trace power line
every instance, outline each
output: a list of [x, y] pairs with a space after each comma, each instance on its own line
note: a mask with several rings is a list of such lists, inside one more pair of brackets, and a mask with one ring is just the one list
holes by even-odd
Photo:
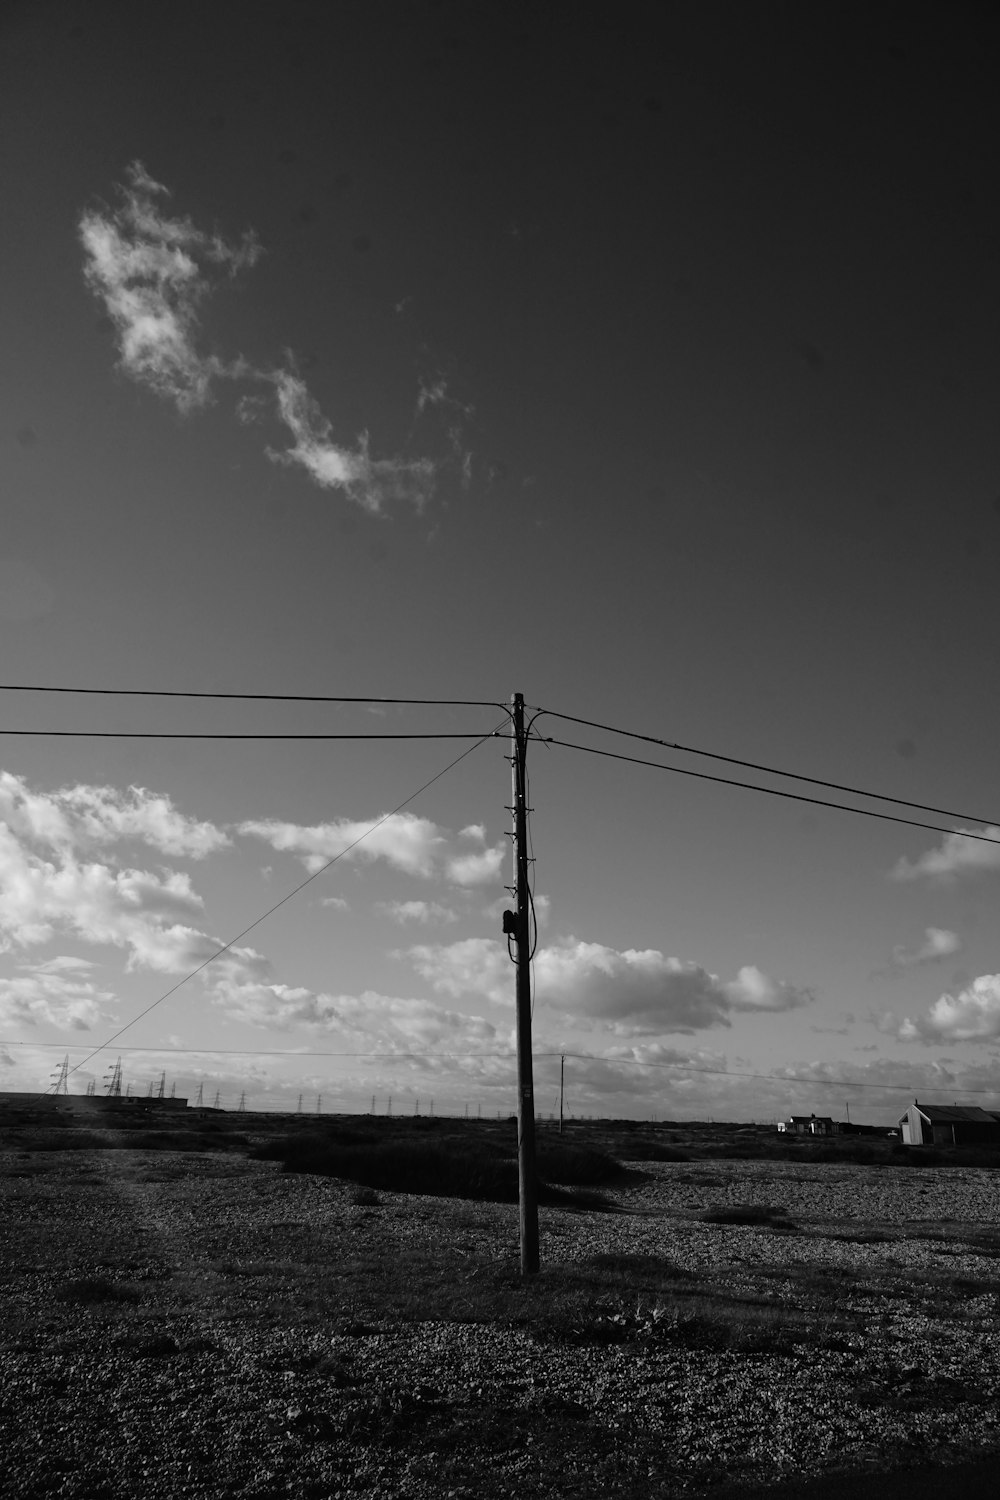
[[105, 1050], [130, 1028], [231, 948], [278, 909], [362, 842], [387, 821], [439, 780], [476, 749], [499, 731], [502, 725], [484, 735], [389, 812], [385, 814], [355, 840], [311, 874], [197, 966], [85, 1057], [71, 1071], [75, 1072], [101, 1051]]
[[317, 695], [188, 691], [182, 690], [124, 689], [57, 686], [30, 684], [0, 684], [0, 691], [122, 696], [162, 697], [219, 700], [305, 702], [344, 704], [379, 704], [404, 706], [487, 706], [507, 711], [504, 703], [487, 700], [453, 700]]
[[[482, 736], [482, 731], [413, 733], [409, 732], [343, 733], [256, 732], [250, 733], [210, 732], [165, 732], [118, 730], [40, 730], [0, 728], [0, 736], [55, 737], [166, 740], [258, 740], [366, 741], [371, 740], [423, 740], [474, 739]], [[492, 730], [485, 737], [498, 735], [500, 730]]]
[[789, 771], [686, 745], [545, 709], [538, 709], [535, 718], [545, 715], [643, 741], [681, 752], [714, 759], [746, 769], [751, 769], [804, 782], [829, 789], [842, 791], [963, 821], [979, 822], [994, 827], [998, 820], [958, 813], [892, 796]]
[[[819, 806], [847, 811], [857, 815], [919, 828], [943, 834], [953, 834], [955, 830], [897, 816], [776, 788], [771, 788], [639, 758], [547, 737], [546, 743], [686, 776]], [[999, 845], [1000, 839], [963, 831], [961, 837]]]
[[886, 1089], [911, 1093], [914, 1087], [927, 1088], [934, 1092], [956, 1091], [960, 1093], [993, 1096], [1000, 1094], [1000, 1089], [959, 1088], [953, 1084], [938, 1087], [916, 1083], [898, 1084], [835, 1079], [804, 1078], [796, 1075], [777, 1073], [759, 1073], [747, 1071], [698, 1067], [657, 1060], [646, 1060], [630, 1058], [617, 1058], [567, 1052], [544, 1052], [535, 1055], [550, 1057], [564, 1056], [578, 1060], [603, 1062], [616, 1065], [662, 1068], [692, 1074], [745, 1078], [782, 1083], [794, 1083], [817, 1087], [825, 1086], [846, 1089]]

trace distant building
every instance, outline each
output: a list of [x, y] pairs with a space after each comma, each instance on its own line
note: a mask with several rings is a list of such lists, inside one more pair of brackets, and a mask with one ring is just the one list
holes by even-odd
[[838, 1132], [838, 1127], [831, 1117], [818, 1117], [813, 1114], [809, 1116], [792, 1116], [785, 1120], [779, 1121], [777, 1128], [780, 1133], [784, 1133], [820, 1135], [830, 1135]]
[[916, 1099], [899, 1121], [903, 1143], [910, 1145], [945, 1144], [965, 1145], [969, 1144], [1000, 1143], [1000, 1113], [988, 1111], [978, 1107], [925, 1105], [921, 1107]]

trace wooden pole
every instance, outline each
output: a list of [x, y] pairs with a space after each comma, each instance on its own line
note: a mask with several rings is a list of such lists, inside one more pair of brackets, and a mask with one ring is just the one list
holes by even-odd
[[539, 1249], [531, 1023], [530, 933], [528, 879], [527, 824], [525, 786], [526, 739], [523, 696], [517, 692], [512, 697], [512, 765], [516, 909], [514, 924], [516, 951], [516, 1021], [518, 1096], [517, 1109], [518, 1133], [519, 1221], [521, 1276], [535, 1275], [539, 1269]]

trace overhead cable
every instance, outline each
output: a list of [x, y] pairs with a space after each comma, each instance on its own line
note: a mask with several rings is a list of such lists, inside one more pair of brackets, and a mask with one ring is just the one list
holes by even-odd
[[[679, 767], [547, 737], [546, 743], [621, 761], [650, 767], [664, 771], [819, 806], [842, 810], [866, 817], [915, 827], [943, 834], [954, 834], [955, 830], [872, 810], [783, 790], [716, 776]], [[997, 845], [1000, 840], [962, 830], [962, 837]]]
[[958, 820], [994, 825], [1000, 820], [975, 817], [877, 792], [873, 792], [850, 785], [837, 783], [791, 771], [665, 740], [652, 736], [545, 709], [538, 709], [532, 721], [543, 715], [549, 716], [686, 753], [714, 759], [746, 769], [751, 769], [823, 787], [940, 815]]
[[[483, 731], [410, 733], [406, 732], [349, 733], [249, 732], [169, 732], [118, 730], [50, 730], [8, 729], [0, 727], [0, 736], [55, 737], [168, 740], [230, 740], [334, 741], [474, 739], [483, 737]], [[486, 733], [486, 738], [500, 734], [499, 729]]]
[[32, 684], [0, 684], [0, 691], [121, 696], [163, 697], [220, 700], [300, 702], [346, 704], [379, 704], [405, 706], [478, 706], [494, 707], [506, 711], [506, 705], [490, 700], [453, 700], [292, 694], [220, 692], [148, 689], [125, 689], [55, 686]]

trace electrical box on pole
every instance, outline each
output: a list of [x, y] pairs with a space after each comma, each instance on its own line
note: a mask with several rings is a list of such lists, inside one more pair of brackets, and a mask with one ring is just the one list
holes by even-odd
[[515, 912], [505, 911], [502, 924], [509, 948], [513, 938], [516, 971], [517, 1105], [520, 1256], [522, 1276], [533, 1275], [539, 1271], [539, 1247], [531, 1027], [530, 925], [529, 908], [526, 789], [526, 733], [524, 723], [524, 700], [520, 693], [512, 696], [512, 741], [513, 841]]

